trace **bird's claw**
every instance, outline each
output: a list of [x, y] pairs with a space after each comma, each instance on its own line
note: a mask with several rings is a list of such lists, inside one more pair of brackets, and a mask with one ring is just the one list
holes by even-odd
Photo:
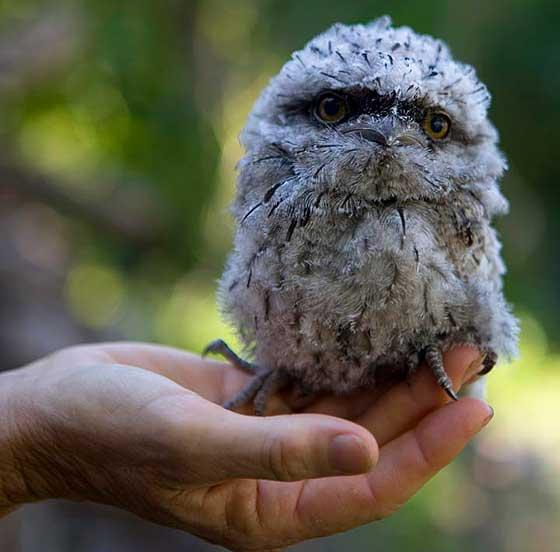
[[202, 358], [207, 356], [211, 353], [218, 354], [220, 353], [224, 345], [226, 345], [227, 346], [223, 340], [219, 339], [218, 339], [209, 343], [203, 350], [201, 354]]
[[455, 392], [451, 387], [443, 387], [443, 389], [448, 396], [454, 401], [458, 401], [459, 399], [458, 395]]
[[426, 362], [432, 371], [440, 388], [454, 401], [458, 401], [460, 399], [453, 389], [451, 380], [445, 370], [443, 362], [443, 357], [441, 349], [436, 346], [429, 346], [425, 352], [425, 358]]
[[227, 344], [223, 339], [216, 339], [206, 346], [202, 353], [202, 357], [204, 357], [211, 353], [219, 355], [226, 359], [235, 367], [245, 372], [253, 375], [258, 372], [255, 366], [239, 357]]

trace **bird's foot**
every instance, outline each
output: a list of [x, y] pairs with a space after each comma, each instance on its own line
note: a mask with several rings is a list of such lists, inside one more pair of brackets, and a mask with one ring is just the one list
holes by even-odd
[[451, 380], [445, 370], [443, 362], [443, 357], [441, 349], [436, 346], [429, 346], [425, 352], [425, 360], [436, 378], [438, 384], [452, 400], [457, 401], [459, 400], [457, 395], [453, 389]]
[[265, 413], [269, 398], [276, 392], [285, 386], [287, 382], [287, 375], [281, 370], [268, 370], [254, 376], [247, 384], [244, 388], [239, 391], [235, 396], [224, 403], [224, 408], [231, 410], [235, 409], [247, 403], [252, 402], [255, 414], [262, 417]]
[[288, 378], [283, 370], [262, 370], [256, 365], [242, 359], [222, 340], [218, 339], [210, 343], [203, 351], [202, 356], [205, 356], [210, 353], [218, 354], [228, 360], [232, 365], [253, 376], [246, 385], [233, 397], [225, 402], [223, 406], [227, 409], [233, 410], [248, 403], [252, 402], [255, 414], [261, 416], [265, 414], [268, 401], [271, 395], [286, 385]]
[[252, 375], [260, 373], [257, 367], [251, 363], [242, 359], [221, 339], [217, 339], [208, 344], [201, 354], [204, 357], [211, 353], [219, 355], [229, 361], [232, 365], [241, 370]]

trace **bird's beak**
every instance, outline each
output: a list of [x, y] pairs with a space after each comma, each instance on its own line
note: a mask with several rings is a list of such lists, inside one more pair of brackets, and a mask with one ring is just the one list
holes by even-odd
[[362, 138], [368, 141], [373, 142], [385, 147], [398, 146], [417, 146], [424, 147], [425, 145], [414, 130], [409, 127], [404, 125], [400, 119], [394, 116], [390, 116], [380, 120], [372, 118], [370, 122], [363, 122], [352, 124], [342, 131], [345, 135], [353, 133], [357, 134]]

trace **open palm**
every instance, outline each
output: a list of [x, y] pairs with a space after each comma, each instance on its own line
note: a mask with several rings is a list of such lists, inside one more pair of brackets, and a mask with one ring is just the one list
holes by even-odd
[[[371, 391], [344, 398], [322, 397], [293, 416], [288, 398], [279, 395], [271, 402], [272, 416], [261, 418], [224, 410], [220, 404], [246, 384], [248, 376], [225, 364], [205, 359], [173, 349], [141, 344], [123, 343], [76, 347], [61, 352], [19, 371], [20, 378], [34, 381], [32, 408], [26, 415], [28, 434], [43, 440], [40, 446], [30, 447], [31, 462], [35, 468], [28, 482], [38, 499], [56, 496], [99, 501], [119, 506], [155, 522], [177, 527], [237, 550], [277, 550], [292, 543], [345, 530], [389, 515], [404, 503], [439, 470], [449, 463], [492, 416], [486, 403], [466, 398], [450, 405], [428, 371], [422, 369], [407, 383], [399, 384], [377, 398]], [[457, 389], [478, 370], [477, 351], [462, 347], [446, 354], [446, 368]], [[40, 431], [30, 420], [40, 420]]]

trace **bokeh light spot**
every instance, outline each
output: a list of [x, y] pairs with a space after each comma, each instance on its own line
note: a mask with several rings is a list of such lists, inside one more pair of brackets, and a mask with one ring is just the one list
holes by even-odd
[[66, 295], [69, 306], [78, 320], [91, 327], [104, 327], [115, 321], [124, 298], [124, 287], [122, 279], [118, 272], [106, 266], [91, 264], [82, 264], [73, 268], [69, 273], [66, 286]]

